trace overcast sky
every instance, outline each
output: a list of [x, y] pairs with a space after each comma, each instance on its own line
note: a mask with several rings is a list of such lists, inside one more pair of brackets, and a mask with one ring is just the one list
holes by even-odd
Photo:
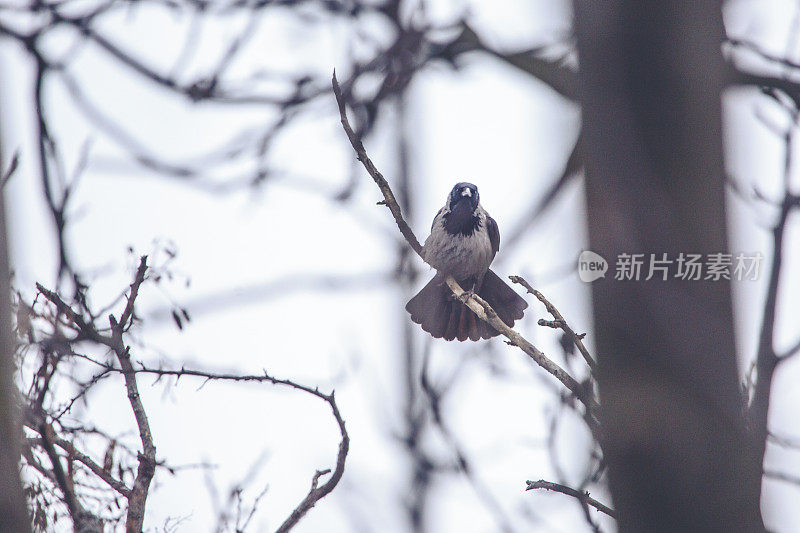
[[[112, 137], [89, 122], [56, 77], [46, 88], [46, 101], [66, 169], [76, 166], [82, 146], [89, 141], [89, 162], [76, 193], [67, 244], [74, 263], [94, 284], [90, 295], [100, 305], [128, 283], [138, 255], [148, 253], [156, 267], [165, 261], [164, 247], [176, 249], [175, 277], [143, 291], [134, 358], [149, 363], [270, 374], [335, 392], [352, 441], [341, 485], [306, 516], [297, 531], [405, 531], [402, 503], [409, 481], [409, 464], [396, 437], [402, 432], [401, 337], [406, 295], [390, 282], [399, 235], [386, 208], [374, 205], [381, 195], [363, 171], [354, 198], [344, 204], [330, 200], [349, 180], [355, 159], [340, 126], [333, 97], [321, 98], [280, 136], [268, 162], [281, 173], [261, 187], [221, 191], [213, 185], [253, 174], [253, 160], [211, 165], [203, 156], [276, 118], [268, 106], [197, 105], [148, 83], [91, 45], [71, 49], [76, 36], [66, 32], [52, 37], [53, 54], [70, 50], [69, 72], [101, 111], [112, 117], [143, 150], [169, 162], [190, 164], [208, 170], [209, 178], [194, 184], [163, 176], [133, 161]], [[471, 181], [479, 187], [482, 204], [499, 223], [501, 239], [560, 172], [578, 133], [580, 110], [542, 84], [494, 60], [471, 55], [458, 73], [441, 66], [427, 69], [411, 87], [403, 118], [389, 110], [365, 146], [390, 183], [398, 168], [396, 136], [401, 127], [410, 139], [410, 173], [415, 204], [410, 222], [420, 241], [426, 237], [433, 217], [455, 181]], [[254, 521], [256, 531], [275, 529], [307, 492], [315, 470], [333, 466], [340, 436], [326, 404], [305, 394], [264, 386], [158, 382], [142, 377], [140, 382], [158, 452], [171, 466], [213, 462], [215, 468], [156, 474], [146, 526], [159, 531], [169, 518], [182, 520], [178, 531], [212, 531], [217, 510], [207, 487], [213, 483], [224, 500], [227, 489], [246, 479], [248, 502], [268, 486]], [[446, 420], [477, 469], [476, 474], [519, 531], [573, 532], [587, 529], [577, 504], [562, 495], [524, 493], [525, 479], [556, 478], [547, 448], [548, 416], [559, 404], [552, 380], [521, 353], [496, 338], [479, 344], [433, 341], [417, 327], [415, 341], [430, 351], [430, 375], [439, 382], [463, 366], [445, 406]], [[19, 150], [22, 166], [5, 191], [11, 231], [15, 284], [26, 298], [33, 297], [35, 280], [53, 286], [57, 263], [53, 234], [36, 172], [31, 99], [32, 69], [19, 49], [3, 41], [0, 46], [3, 159]], [[522, 274], [538, 286], [592, 346], [589, 289], [571, 269], [579, 252], [587, 247], [582, 186], [576, 179], [515, 246], [501, 249], [494, 266], [500, 275]], [[180, 62], [185, 80], [215, 64], [227, 41], [249, 23], [245, 16], [204, 17], [196, 50], [181, 59], [190, 21], [160, 5], [150, 3], [105, 14], [99, 27], [166, 73]], [[264, 10], [254, 37], [228, 75], [233, 79], [256, 70], [286, 71], [300, 64], [314, 72], [331, 72], [345, 61], [348, 24], [310, 24], [285, 9]], [[786, 122], [777, 106], [753, 89], [730, 91], [724, 100], [728, 168], [743, 183], [757, 183], [769, 198], [779, 194], [783, 145], [763, 121]], [[501, 2], [429, 2], [431, 20], [445, 24], [469, 3], [470, 21], [492, 46], [510, 50], [553, 41], [569, 30], [570, 14], [565, 2], [508, 0]], [[462, 476], [445, 474], [433, 484], [429, 531], [494, 531], [494, 517]], [[726, 22], [729, 35], [751, 39], [780, 55], [785, 52], [793, 13], [790, 2], [728, 2]], [[105, 383], [73, 414], [136, 441], [129, 407], [120, 380]], [[777, 334], [780, 347], [792, 344], [798, 335], [795, 295], [800, 294], [800, 251], [797, 219], [790, 226]], [[769, 253], [770, 210], [755, 210], [730, 195], [731, 251]], [[733, 283], [742, 369], [756, 346], [765, 276], [754, 282]], [[796, 359], [776, 374], [770, 421], [776, 433], [797, 436], [800, 368]], [[568, 480], [579, 481], [588, 467], [589, 438], [580, 421], [566, 412], [556, 434], [559, 465]], [[778, 532], [800, 528], [799, 487], [767, 480], [764, 519]], [[556, 335], [535, 325], [546, 311], [534, 301], [519, 329], [542, 350], [564, 365]], [[768, 448], [767, 464], [800, 474], [799, 454]], [[181, 332], [168, 315], [173, 302], [186, 306], [194, 320]], [[452, 448], [433, 432], [425, 442], [442, 460], [452, 460]], [[346, 288], [331, 289], [317, 279], [349, 279]], [[380, 39], [383, 25], [367, 21], [363, 26]], [[591, 491], [599, 500], [611, 500], [604, 490]], [[423, 284], [431, 274], [420, 262]], [[789, 49], [799, 60], [797, 41]]]

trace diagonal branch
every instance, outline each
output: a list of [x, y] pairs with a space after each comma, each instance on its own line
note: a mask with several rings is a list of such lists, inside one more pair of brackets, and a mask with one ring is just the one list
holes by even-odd
[[53, 444], [54, 436], [53, 428], [47, 422], [43, 421], [37, 429], [42, 438], [42, 446], [46, 453], [52, 466], [52, 471], [59, 487], [63, 495], [65, 503], [72, 518], [76, 530], [80, 530], [82, 523], [82, 518], [85, 513], [85, 511], [76, 497], [74, 489], [74, 485], [71, 478], [66, 475], [60, 458]]
[[441, 57], [451, 61], [458, 56], [465, 53], [475, 51], [482, 52], [514, 67], [546, 84], [563, 97], [576, 102], [579, 98], [579, 87], [577, 71], [567, 65], [561, 60], [553, 60], [541, 57], [541, 48], [509, 53], [499, 51], [487, 45], [480, 37], [468, 24], [464, 22], [461, 34], [453, 41], [447, 44], [434, 53], [434, 57]]
[[577, 139], [561, 173], [558, 177], [544, 192], [530, 209], [504, 236], [504, 245], [506, 249], [514, 246], [522, 239], [526, 232], [543, 213], [553, 204], [555, 200], [565, 189], [583, 170], [584, 164], [584, 156], [585, 136], [582, 130]]
[[403, 217], [401, 209], [387, 181], [375, 166], [367, 154], [362, 142], [351, 126], [347, 117], [344, 98], [334, 71], [332, 83], [338, 106], [342, 125], [356, 153], [359, 160], [376, 183], [384, 196], [384, 200], [381, 204], [386, 205], [390, 210], [398, 227], [408, 243], [417, 254], [422, 256], [422, 246]]
[[[96, 462], [92, 458], [80, 451], [70, 442], [53, 434], [50, 438], [53, 443], [61, 448], [77, 461], [83, 464], [97, 476], [124, 497], [128, 498], [131, 491], [124, 483], [114, 477], [106, 470]], [[26, 421], [25, 426], [41, 435], [42, 427], [36, 425], [31, 421]], [[41, 444], [47, 452], [45, 437], [43, 435], [41, 439], [37, 444]]]
[[[599, 411], [599, 405], [588, 390], [582, 386], [563, 369], [518, 333], [503, 322], [489, 304], [475, 294], [467, 294], [452, 277], [448, 275], [446, 282], [456, 296], [462, 300], [478, 317], [487, 322], [508, 339], [510, 343], [520, 348], [540, 366], [557, 379], [581, 401], [587, 409], [589, 425], [596, 437], [600, 437], [600, 427], [596, 418]], [[337, 101], [342, 125], [358, 158], [384, 195], [383, 204], [389, 208], [403, 236], [415, 252], [422, 257], [422, 247], [411, 229], [403, 218], [401, 209], [387, 181], [377, 169], [367, 154], [362, 142], [355, 133], [347, 118], [345, 102], [334, 71], [332, 81], [333, 91]]]
[[539, 479], [538, 481], [526, 481], [527, 486], [526, 490], [543, 489], [557, 492], [574, 497], [580, 501], [582, 505], [589, 505], [609, 516], [616, 519], [617, 517], [617, 512], [593, 498], [589, 496], [588, 491], [582, 491], [560, 484]]
[[583, 338], [585, 334], [578, 334], [568, 325], [566, 321], [554, 305], [546, 299], [544, 295], [539, 291], [535, 289], [524, 279], [520, 276], [510, 276], [510, 280], [514, 283], [523, 285], [528, 293], [532, 294], [544, 304], [548, 312], [556, 319], [550, 323], [540, 319], [539, 325], [549, 325], [563, 330], [573, 342], [580, 352], [588, 365], [593, 372], [597, 370], [597, 364], [592, 357], [583, 343]]

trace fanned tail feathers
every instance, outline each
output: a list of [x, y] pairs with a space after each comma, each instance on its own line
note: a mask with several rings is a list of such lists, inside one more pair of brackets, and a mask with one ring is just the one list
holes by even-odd
[[[480, 319], [460, 301], [456, 299], [444, 281], [444, 275], [438, 274], [407, 303], [406, 310], [411, 314], [411, 319], [434, 337], [461, 341], [487, 339], [500, 334], [489, 324]], [[515, 321], [522, 318], [528, 303], [492, 271], [488, 270], [485, 275], [478, 295], [487, 301], [506, 325], [512, 327]]]

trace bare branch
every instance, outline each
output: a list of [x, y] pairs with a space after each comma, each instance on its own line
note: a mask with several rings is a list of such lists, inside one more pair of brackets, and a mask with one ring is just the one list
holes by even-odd
[[516, 331], [505, 324], [487, 302], [477, 295], [466, 293], [451, 276], [447, 276], [446, 282], [456, 296], [464, 302], [478, 317], [492, 325], [495, 329], [508, 338], [511, 344], [518, 347], [523, 351], [541, 367], [556, 378], [584, 404], [592, 417], [589, 425], [596, 437], [600, 438], [600, 427], [595, 418], [599, 412], [600, 407], [590, 392], [558, 365]]
[[112, 330], [112, 347], [122, 368], [129, 401], [136, 420], [142, 445], [143, 453], [139, 455], [137, 472], [133, 487], [128, 498], [128, 507], [126, 523], [127, 532], [138, 532], [142, 530], [149, 487], [155, 472], [156, 458], [156, 450], [147, 415], [140, 396], [130, 357], [130, 348], [124, 345], [123, 338], [126, 323], [132, 321], [134, 304], [147, 269], [147, 256], [142, 256], [134, 280], [131, 285], [131, 291], [124, 310], [118, 323], [112, 314], [109, 318]]
[[[291, 380], [276, 378], [266, 373], [259, 375], [249, 375], [218, 373], [208, 371], [184, 368], [178, 369], [161, 369], [149, 368], [140, 364], [140, 368], [133, 368], [128, 357], [128, 365], [123, 363], [124, 359], [119, 358], [120, 368], [98, 361], [92, 360], [94, 364], [106, 370], [119, 372], [126, 376], [127, 383], [129, 374], [132, 378], [137, 374], [149, 374], [159, 376], [172, 376], [179, 378], [184, 376], [201, 378], [207, 381], [260, 382], [266, 382], [276, 385], [287, 386], [305, 392], [323, 400], [329, 405], [340, 432], [341, 440], [338, 449], [335, 468], [327, 482], [320, 486], [318, 484], [321, 477], [330, 473], [330, 469], [318, 471], [313, 476], [311, 489], [306, 496], [291, 513], [277, 531], [284, 532], [291, 530], [316, 503], [328, 494], [337, 486], [344, 472], [346, 459], [349, 449], [349, 436], [346, 430], [344, 422], [335, 399], [334, 391], [330, 394], [325, 394], [318, 389], [297, 383]], [[142, 468], [142, 458], [140, 454], [140, 473]], [[136, 483], [132, 492], [136, 490]], [[136, 481], [139, 482], [139, 474]]]
[[562, 493], [573, 497], [577, 499], [584, 505], [589, 505], [609, 516], [616, 519], [617, 515], [616, 511], [596, 500], [590, 496], [588, 491], [580, 491], [564, 485], [543, 480], [535, 481], [526, 481], [527, 486], [526, 490], [543, 489]]
[[[538, 364], [562, 383], [585, 405], [591, 421], [589, 425], [596, 437], [600, 437], [600, 426], [596, 419], [600, 407], [592, 395], [564, 370], [513, 329], [508, 327], [497, 315], [490, 305], [477, 295], [465, 293], [453, 277], [448, 275], [446, 282], [456, 296], [461, 299], [478, 317], [487, 322], [509, 339], [510, 343], [520, 348]], [[384, 195], [383, 204], [389, 208], [401, 232], [413, 250], [422, 258], [422, 247], [411, 229], [403, 218], [401, 209], [388, 183], [368, 156], [362, 142], [352, 128], [347, 117], [345, 103], [335, 72], [332, 79], [333, 91], [337, 101], [342, 125], [358, 158]]]
[[119, 362], [126, 386], [128, 398], [137, 424], [142, 445], [142, 452], [138, 457], [138, 467], [135, 481], [128, 497], [126, 528], [129, 533], [142, 531], [146, 501], [156, 464], [156, 451], [146, 412], [140, 397], [130, 356], [130, 348], [124, 344], [123, 337], [126, 327], [133, 319], [135, 301], [147, 269], [147, 256], [142, 256], [134, 280], [131, 285], [125, 308], [118, 323], [113, 315], [109, 316], [112, 333], [111, 337], [101, 334], [92, 322], [88, 322], [70, 306], [63, 301], [59, 295], [37, 283], [37, 290], [78, 328], [80, 335], [111, 348]]
[[314, 394], [328, 403], [339, 428], [342, 439], [339, 446], [335, 468], [329, 480], [321, 486], [316, 487], [320, 477], [329, 473], [330, 469], [316, 472], [312, 480], [312, 485], [308, 494], [292, 512], [282, 525], [277, 529], [277, 533], [284, 533], [292, 529], [307, 512], [321, 499], [331, 492], [339, 482], [344, 472], [345, 463], [349, 448], [349, 438], [342, 418], [335, 400], [333, 391], [330, 395], [325, 395], [316, 390]]
[[342, 125], [358, 158], [362, 163], [367, 171], [378, 186], [384, 197], [382, 204], [387, 206], [390, 210], [398, 227], [408, 243], [417, 254], [422, 256], [422, 247], [411, 229], [403, 218], [401, 209], [387, 181], [377, 169], [367, 154], [362, 142], [350, 125], [346, 112], [346, 105], [335, 72], [332, 78], [333, 90], [337, 101]]
[[72, 476], [68, 476], [63, 467], [60, 457], [56, 451], [53, 443], [55, 439], [53, 427], [43, 420], [38, 430], [42, 438], [43, 447], [51, 463], [54, 477], [61, 491], [73, 522], [75, 531], [79, 531], [87, 533], [102, 533], [103, 529], [101, 522], [84, 508], [76, 497], [74, 484]]
[[768, 470], [764, 469], [764, 476], [771, 479], [788, 483], [800, 486], [800, 476], [773, 470]]
[[[123, 496], [127, 498], [129, 497], [131, 490], [122, 482], [113, 477], [110, 472], [101, 466], [88, 456], [80, 451], [70, 442], [62, 438], [53, 435], [52, 442], [60, 447], [76, 460], [83, 464], [102, 480]], [[37, 427], [32, 424], [26, 423], [27, 427], [41, 434], [41, 428]], [[44, 439], [41, 442], [44, 448]]]
[[127, 329], [126, 326], [127, 322], [132, 319], [134, 306], [134, 303], [138, 294], [139, 288], [144, 280], [144, 278], [147, 268], [147, 256], [142, 256], [134, 280], [130, 285], [131, 291], [130, 295], [128, 297], [126, 306], [120, 319], [118, 326], [121, 332]]
[[[564, 331], [572, 340], [593, 372], [597, 370], [597, 364], [585, 346], [582, 340], [586, 334], [580, 334], [575, 333], [554, 305], [546, 299], [542, 293], [532, 287], [525, 279], [520, 276], [509, 276], [510, 280], [514, 283], [521, 284], [526, 288], [527, 292], [537, 297], [545, 306], [547, 310], [554, 318], [553, 325]], [[538, 323], [542, 325], [542, 319]]]
[[463, 30], [459, 37], [445, 46], [437, 55], [451, 60], [463, 53], [474, 51], [480, 51], [513, 66], [545, 83], [562, 96], [573, 101], [577, 101], [579, 96], [578, 77], [576, 70], [567, 66], [560, 60], [552, 60], [541, 57], [542, 48], [538, 48], [509, 53], [499, 51], [489, 46], [481, 40], [477, 33], [466, 23], [462, 23]]

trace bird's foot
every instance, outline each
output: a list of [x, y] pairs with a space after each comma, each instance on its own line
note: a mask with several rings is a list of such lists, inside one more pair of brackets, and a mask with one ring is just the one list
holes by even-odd
[[465, 291], [458, 297], [462, 302], [466, 304], [470, 299], [476, 295], [476, 293], [474, 287], [470, 289]]

